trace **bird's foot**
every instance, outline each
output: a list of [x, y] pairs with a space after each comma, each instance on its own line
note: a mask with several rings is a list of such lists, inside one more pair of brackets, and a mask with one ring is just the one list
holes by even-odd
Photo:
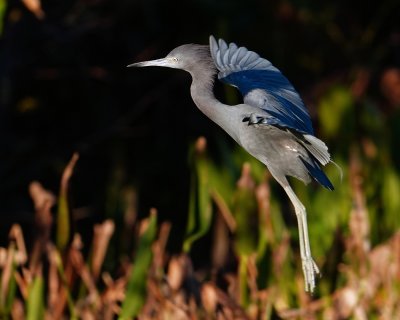
[[310, 292], [312, 294], [315, 288], [316, 278], [316, 276], [320, 275], [320, 273], [319, 269], [317, 265], [314, 261], [311, 256], [310, 257], [302, 259], [302, 264], [303, 272], [305, 279], [305, 290], [306, 292]]

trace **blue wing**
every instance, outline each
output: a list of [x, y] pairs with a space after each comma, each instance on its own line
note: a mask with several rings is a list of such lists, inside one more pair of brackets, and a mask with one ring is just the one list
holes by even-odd
[[237, 87], [242, 94], [245, 103], [263, 110], [270, 115], [258, 123], [268, 124], [291, 129], [302, 133], [313, 134], [313, 129], [309, 114], [302, 100], [297, 92], [285, 76], [267, 60], [260, 57], [254, 52], [250, 51], [244, 47], [237, 47], [234, 43], [230, 43], [229, 47], [221, 38], [218, 43], [211, 35], [210, 40], [210, 51], [216, 66], [219, 71], [218, 77], [222, 81], [233, 86]]

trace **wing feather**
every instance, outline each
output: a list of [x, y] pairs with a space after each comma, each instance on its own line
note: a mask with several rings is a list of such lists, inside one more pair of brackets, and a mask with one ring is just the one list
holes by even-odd
[[269, 114], [270, 118], [260, 123], [273, 123], [278, 126], [291, 129], [306, 134], [313, 134], [313, 130], [310, 117], [308, 111], [299, 95], [292, 85], [284, 75], [266, 59], [262, 58], [256, 53], [244, 47], [239, 47], [233, 43], [228, 44], [223, 40], [219, 38], [218, 43], [212, 35], [210, 38], [210, 49], [212, 57], [219, 72], [218, 77], [220, 80], [238, 88], [242, 94], [245, 103], [261, 109]]
[[241, 49], [243, 48], [240, 48], [234, 52], [231, 58], [231, 64], [232, 66], [236, 64], [238, 57], [239, 59], [242, 51]]

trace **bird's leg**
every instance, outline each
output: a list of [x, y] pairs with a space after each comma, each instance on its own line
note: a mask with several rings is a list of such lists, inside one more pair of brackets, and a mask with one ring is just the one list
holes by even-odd
[[305, 279], [305, 290], [312, 293], [315, 288], [315, 278], [320, 272], [318, 267], [314, 261], [311, 255], [311, 251], [309, 241], [306, 210], [304, 206], [297, 197], [291, 187], [288, 184], [284, 186], [284, 189], [291, 201], [295, 209], [298, 225], [299, 235], [300, 249], [300, 253], [302, 261], [302, 266]]

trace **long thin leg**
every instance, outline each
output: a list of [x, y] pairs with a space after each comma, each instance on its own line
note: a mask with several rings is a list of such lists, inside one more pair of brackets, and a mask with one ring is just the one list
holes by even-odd
[[284, 189], [292, 203], [295, 209], [297, 219], [298, 223], [299, 236], [300, 248], [300, 256], [301, 254], [303, 272], [305, 279], [305, 290], [312, 293], [315, 288], [315, 278], [320, 272], [318, 268], [311, 255], [311, 251], [309, 241], [307, 219], [306, 211], [304, 206], [295, 194], [293, 190], [288, 183], [282, 184]]

